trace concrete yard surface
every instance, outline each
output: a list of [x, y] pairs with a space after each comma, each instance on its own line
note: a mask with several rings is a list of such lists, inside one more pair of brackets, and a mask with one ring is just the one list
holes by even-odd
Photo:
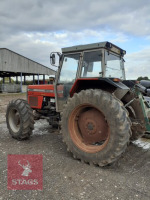
[[[26, 94], [0, 94], [0, 169], [0, 200], [78, 200], [122, 200], [150, 200], [150, 186], [149, 182], [150, 174], [150, 140], [142, 139], [129, 145], [126, 151], [118, 161], [112, 165], [102, 168], [95, 166], [91, 166], [74, 159], [71, 154], [67, 152], [66, 146], [62, 141], [62, 136], [57, 129], [52, 129], [46, 120], [42, 119], [35, 122], [35, 128], [32, 136], [30, 140], [18, 141], [11, 137], [7, 129], [5, 118], [5, 114], [7, 105], [10, 100], [16, 98], [26, 98]], [[7, 154], [43, 154], [43, 191], [33, 190], [7, 190]]]

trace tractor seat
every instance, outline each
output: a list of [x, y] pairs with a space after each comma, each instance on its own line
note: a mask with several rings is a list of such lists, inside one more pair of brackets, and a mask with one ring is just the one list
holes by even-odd
[[140, 83], [141, 85], [147, 88], [150, 88], [150, 81], [146, 80], [141, 80]]

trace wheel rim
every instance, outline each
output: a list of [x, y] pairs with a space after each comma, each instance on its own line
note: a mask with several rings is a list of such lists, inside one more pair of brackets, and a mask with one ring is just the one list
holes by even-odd
[[110, 129], [108, 124], [103, 113], [95, 107], [91, 105], [84, 104], [79, 106], [73, 110], [69, 118], [69, 131], [71, 138], [73, 142], [77, 147], [83, 151], [90, 153], [95, 153], [100, 151], [104, 149], [108, 142], [110, 135]]
[[20, 116], [18, 110], [14, 108], [12, 108], [9, 113], [8, 118], [9, 123], [10, 127], [14, 133], [17, 133], [19, 131], [20, 127]]

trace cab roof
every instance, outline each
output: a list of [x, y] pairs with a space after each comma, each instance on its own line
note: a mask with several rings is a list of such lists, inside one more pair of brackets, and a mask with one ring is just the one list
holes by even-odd
[[69, 47], [62, 48], [62, 53], [70, 53], [83, 51], [96, 49], [103, 48], [104, 48], [111, 51], [121, 55], [125, 55], [126, 53], [126, 51], [111, 43], [107, 41], [103, 42], [95, 43], [90, 44], [80, 45]]

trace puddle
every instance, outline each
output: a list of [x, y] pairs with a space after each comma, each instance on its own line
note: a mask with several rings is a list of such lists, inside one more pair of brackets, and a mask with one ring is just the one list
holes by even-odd
[[36, 121], [34, 126], [33, 135], [43, 135], [48, 134], [48, 129], [49, 125], [47, 121], [43, 119], [38, 120]]
[[146, 150], [146, 149], [150, 149], [150, 139], [142, 138], [141, 138], [137, 140], [133, 142], [133, 143], [139, 147], [140, 147]]
[[33, 133], [33, 135], [40, 135], [40, 136], [52, 133], [58, 133], [58, 129], [55, 129], [51, 128], [51, 127], [47, 121], [48, 120], [42, 119], [35, 121]]

